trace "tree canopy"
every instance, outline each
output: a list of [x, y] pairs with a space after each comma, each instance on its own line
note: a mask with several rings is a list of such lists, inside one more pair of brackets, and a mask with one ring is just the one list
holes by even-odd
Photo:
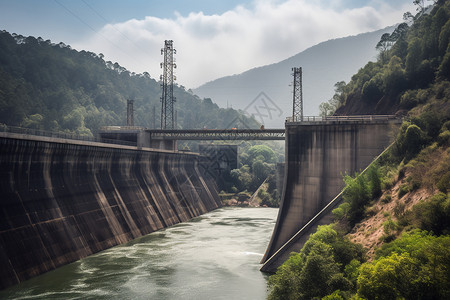
[[[364, 114], [392, 114], [413, 108], [419, 104], [419, 98], [412, 92], [421, 89], [428, 89], [450, 80], [450, 49], [449, 45], [450, 35], [450, 3], [446, 1], [434, 1], [418, 0], [414, 1], [418, 14], [405, 13], [404, 17], [406, 22], [399, 24], [393, 32], [383, 34], [375, 47], [380, 52], [377, 62], [369, 62], [356, 73], [347, 84], [341, 86], [334, 97], [321, 105], [320, 110], [322, 115], [335, 113], [339, 115]], [[431, 2], [436, 3], [432, 9], [426, 6]], [[335, 102], [335, 97], [341, 97], [343, 101]]]

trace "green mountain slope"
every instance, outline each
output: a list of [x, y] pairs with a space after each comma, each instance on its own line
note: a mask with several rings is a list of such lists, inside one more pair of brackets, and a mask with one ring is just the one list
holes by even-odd
[[[96, 132], [101, 125], [126, 125], [126, 107], [127, 99], [134, 99], [135, 125], [151, 128], [159, 124], [161, 85], [147, 74], [134, 74], [118, 64], [103, 60], [103, 55], [84, 51], [77, 51], [62, 43], [56, 44], [41, 38], [27, 37], [0, 31], [0, 122], [9, 125], [29, 127], [48, 130], [63, 131], [90, 135]], [[257, 122], [232, 109], [221, 109], [209, 99], [202, 99], [179, 86], [174, 86], [176, 100], [178, 128], [220, 128], [245, 127], [258, 128]], [[155, 110], [156, 119], [152, 117]]]
[[414, 1], [419, 10], [412, 25], [401, 24], [393, 33], [383, 36], [379, 44], [380, 56], [377, 62], [368, 64], [352, 77], [350, 82], [339, 87], [339, 92], [329, 104], [338, 108], [337, 114], [398, 113], [405, 117], [394, 144], [377, 163], [372, 164], [366, 173], [355, 177], [345, 176], [346, 189], [343, 194], [343, 203], [333, 211], [334, 222], [326, 226], [320, 226], [316, 233], [312, 234], [299, 253], [294, 253], [269, 280], [270, 299], [449, 299], [450, 295], [450, 134], [450, 1], [435, 1], [435, 7], [426, 11], [423, 7], [424, 1]]

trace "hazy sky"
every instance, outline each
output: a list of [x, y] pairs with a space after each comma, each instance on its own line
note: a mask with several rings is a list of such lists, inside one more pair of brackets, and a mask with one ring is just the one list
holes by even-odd
[[78, 50], [85, 50], [105, 54], [105, 60], [116, 62], [133, 72], [140, 73], [146, 71], [154, 78], [159, 78], [162, 58], [160, 50], [165, 40], [172, 39], [177, 53], [177, 82], [189, 88], [194, 88], [208, 81], [224, 76], [240, 73], [251, 68], [277, 62], [296, 54], [322, 41], [375, 30], [401, 22], [405, 11], [414, 12], [413, 0], [308, 0], [191, 0], [0, 0], [0, 30], [49, 39], [56, 43], [63, 42]]

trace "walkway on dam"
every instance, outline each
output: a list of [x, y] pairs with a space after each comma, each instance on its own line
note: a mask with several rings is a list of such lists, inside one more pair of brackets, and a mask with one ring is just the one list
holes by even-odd
[[[4, 125], [0, 124], [0, 132], [5, 132], [30, 135], [31, 136], [40, 136], [76, 140], [124, 145], [135, 146], [138, 134], [145, 132], [148, 138], [155, 140], [285, 140], [285, 128], [267, 129], [251, 129], [247, 128], [243, 129], [236, 128], [230, 129], [171, 129], [167, 130], [157, 129], [150, 129], [138, 126], [103, 126], [99, 131], [99, 137], [82, 136], [69, 133], [48, 131], [36, 129]], [[383, 121], [396, 119], [396, 116], [390, 115], [355, 115], [353, 116], [306, 116], [300, 119], [286, 118], [286, 124], [300, 124], [304, 125], [321, 123], [352, 122], [362, 121], [364, 122]], [[134, 136], [134, 139], [118, 138], [118, 135], [125, 136]]]

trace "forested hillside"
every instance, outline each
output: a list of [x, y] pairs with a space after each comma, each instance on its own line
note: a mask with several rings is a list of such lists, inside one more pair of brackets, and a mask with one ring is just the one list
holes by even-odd
[[450, 1], [440, 1], [434, 2], [434, 7], [427, 9], [423, 6], [427, 1], [413, 1], [417, 5], [418, 15], [404, 14], [409, 23], [400, 24], [392, 34], [383, 35], [377, 47], [380, 52], [378, 62], [369, 63], [353, 76], [349, 84], [337, 83], [335, 97], [320, 107], [324, 114], [332, 113], [336, 109], [338, 114], [396, 113], [404, 117], [404, 121], [397, 135], [395, 143], [363, 174], [355, 174], [344, 178], [346, 185], [343, 194], [343, 203], [333, 211], [334, 222], [326, 226], [319, 226], [317, 232], [311, 235], [301, 251], [292, 255], [269, 280], [270, 299], [450, 299], [450, 118]]
[[[134, 99], [135, 125], [152, 128], [154, 123], [158, 127], [161, 106], [160, 102], [161, 90], [160, 83], [150, 77], [148, 73], [136, 74], [127, 70], [116, 63], [104, 60], [102, 54], [74, 50], [64, 43], [54, 44], [49, 40], [12, 34], [0, 30], [0, 123], [10, 125], [57, 131], [66, 131], [79, 134], [90, 135], [96, 132], [101, 125], [126, 125], [126, 107], [127, 99]], [[201, 99], [180, 86], [175, 86], [174, 93], [176, 97], [178, 128], [206, 128], [258, 127], [257, 122], [232, 109], [221, 109], [209, 99]], [[156, 120], [152, 117], [155, 109]]]
[[318, 105], [333, 95], [333, 84], [339, 80], [348, 80], [363, 65], [369, 61], [376, 60], [377, 51], [374, 47], [383, 33], [392, 32], [395, 27], [390, 27], [381, 30], [322, 42], [280, 62], [255, 68], [240, 74], [224, 77], [207, 83], [193, 90], [200, 96], [213, 98], [218, 104], [224, 106], [228, 103], [234, 107], [243, 109], [249, 105], [260, 92], [265, 92], [276, 105], [277, 110], [273, 112], [271, 116], [262, 120], [267, 128], [277, 128], [282, 127], [286, 117], [292, 114], [292, 89], [289, 85], [292, 81], [292, 67], [302, 67], [303, 77], [304, 113], [309, 116], [318, 114]]
[[[435, 95], [441, 97], [442, 92], [447, 90], [450, 76], [450, 49], [448, 45], [450, 37], [450, 31], [449, 14], [446, 1], [438, 1], [442, 3], [429, 14], [422, 6], [419, 13], [415, 17], [410, 13], [405, 13], [404, 17], [406, 22], [399, 25], [392, 34], [384, 33], [376, 46], [378, 53], [378, 60], [374, 62], [369, 62], [354, 75], [349, 83], [341, 82], [336, 84], [336, 94], [329, 102], [325, 111], [329, 114], [336, 110], [336, 115], [361, 114], [387, 114], [404, 113], [416, 106], [426, 102]], [[417, 1], [418, 6], [422, 5], [423, 1]]]

